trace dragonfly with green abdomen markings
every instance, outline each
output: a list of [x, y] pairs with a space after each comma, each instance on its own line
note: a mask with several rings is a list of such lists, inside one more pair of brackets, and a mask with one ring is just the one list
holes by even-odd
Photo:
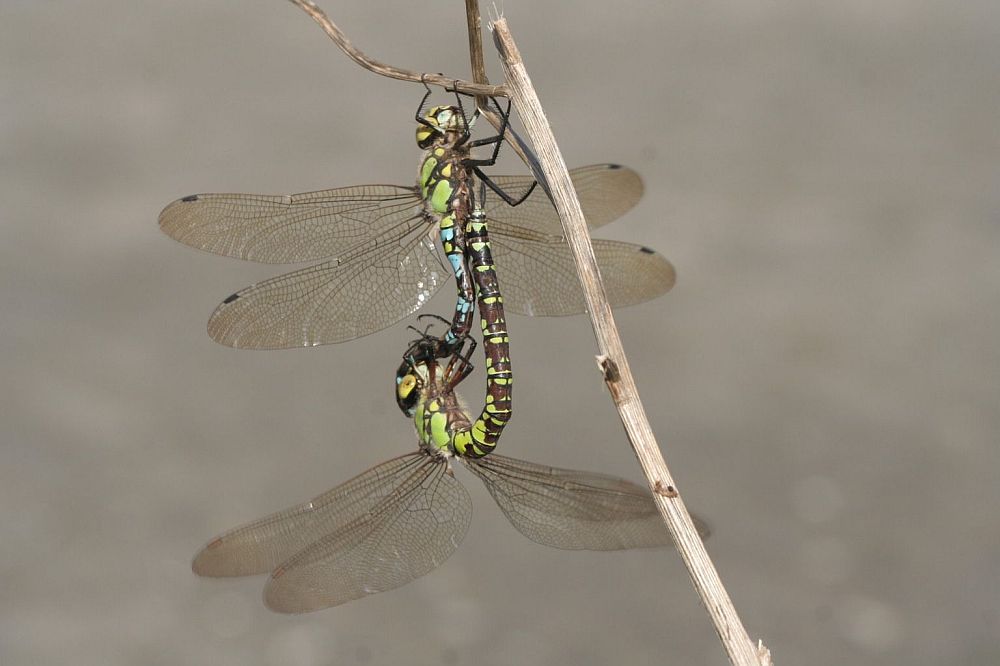
[[[470, 286], [463, 267], [461, 228], [470, 209], [469, 190], [474, 177], [493, 186], [482, 203], [493, 237], [493, 253], [509, 310], [519, 314], [559, 316], [584, 312], [585, 302], [555, 209], [529, 176], [485, 176], [479, 169], [494, 162], [502, 135], [472, 142], [471, 125], [460, 106], [438, 106], [418, 115], [417, 141], [424, 150], [415, 186], [363, 185], [290, 195], [202, 194], [187, 196], [168, 205], [158, 218], [162, 230], [177, 241], [212, 253], [263, 263], [323, 262], [243, 288], [224, 300], [210, 317], [207, 331], [216, 341], [233, 347], [267, 349], [322, 345], [350, 340], [391, 326], [424, 305], [452, 273], [458, 282], [459, 301], [451, 338], [457, 340], [471, 317]], [[667, 292], [675, 281], [674, 269], [664, 257], [648, 247], [597, 238], [593, 246], [612, 307], [636, 304]], [[636, 205], [643, 192], [642, 180], [633, 170], [614, 164], [598, 164], [570, 171], [589, 226], [595, 229], [617, 218]], [[478, 161], [470, 155], [473, 148], [493, 143], [493, 156]], [[523, 203], [505, 192], [527, 192]]]
[[[468, 363], [472, 348], [460, 349], [446, 360], [436, 358], [440, 339], [426, 335], [408, 348], [396, 377], [396, 399], [403, 413], [414, 419], [420, 450], [383, 462], [310, 501], [241, 526], [212, 540], [195, 557], [192, 570], [200, 576], [229, 577], [271, 573], [264, 592], [266, 606], [278, 612], [299, 613], [322, 609], [404, 585], [432, 571], [455, 552], [471, 521], [470, 495], [451, 469], [456, 458], [482, 482], [512, 525], [528, 539], [551, 547], [573, 550], [615, 550], [672, 545], [649, 490], [621, 478], [603, 474], [545, 466], [489, 452], [476, 452], [462, 443], [472, 440], [473, 417], [459, 404], [454, 388], [472, 370]], [[694, 519], [703, 537], [709, 533], [703, 521]], [[485, 563], [475, 562], [477, 572]]]

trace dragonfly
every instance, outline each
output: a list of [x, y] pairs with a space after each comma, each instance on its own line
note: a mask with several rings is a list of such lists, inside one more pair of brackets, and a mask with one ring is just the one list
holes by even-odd
[[[387, 461], [309, 501], [229, 531], [208, 543], [195, 557], [192, 570], [200, 576], [227, 577], [271, 573], [264, 592], [265, 605], [278, 612], [299, 613], [323, 609], [406, 584], [434, 570], [456, 551], [471, 522], [471, 502], [467, 489], [454, 477], [453, 464], [456, 459], [482, 481], [511, 524], [529, 540], [560, 549], [613, 550], [671, 545], [671, 541], [648, 490], [626, 480], [603, 474], [541, 465], [494, 453], [496, 442], [510, 415], [511, 373], [502, 299], [493, 265], [486, 219], [479, 209], [470, 215], [465, 229], [480, 315], [487, 370], [487, 387], [483, 410], [475, 421], [460, 403], [454, 388], [471, 373], [475, 341], [466, 336], [448, 359], [439, 359], [440, 338], [425, 332], [407, 348], [396, 374], [396, 402], [402, 413], [414, 421], [419, 450]], [[703, 537], [709, 533], [703, 521], [695, 520]]]
[[[462, 105], [436, 106], [423, 114], [426, 94], [416, 114], [418, 146], [423, 150], [414, 186], [369, 184], [288, 195], [236, 194], [194, 194], [170, 203], [159, 215], [160, 228], [171, 238], [210, 253], [263, 263], [320, 262], [252, 285], [227, 297], [209, 318], [208, 332], [215, 341], [236, 348], [271, 349], [321, 345], [348, 341], [394, 325], [424, 305], [453, 274], [458, 284], [458, 301], [450, 339], [458, 340], [471, 316], [468, 277], [462, 269], [460, 232], [470, 207], [469, 194], [473, 177], [490, 185], [481, 205], [492, 226], [495, 259], [509, 310], [518, 314], [556, 316], [584, 313], [586, 307], [570, 251], [554, 208], [530, 176], [486, 176], [481, 169], [495, 162], [503, 135], [474, 141]], [[612, 306], [628, 306], [666, 293], [675, 283], [675, 270], [665, 258], [650, 247], [597, 238], [594, 249]], [[632, 169], [616, 164], [599, 164], [573, 169], [570, 173], [590, 228], [598, 228], [620, 217], [638, 202], [643, 192], [642, 180]], [[473, 148], [493, 144], [492, 156], [478, 160], [470, 156]], [[509, 192], [525, 192], [515, 199]]]
[[[462, 437], [471, 439], [472, 418], [460, 405], [453, 389], [469, 372], [470, 343], [447, 359], [438, 359], [439, 337], [427, 336], [410, 346], [396, 375], [396, 400], [405, 415], [412, 416], [418, 434], [419, 450], [383, 462], [313, 499], [231, 530], [212, 540], [193, 558], [193, 571], [200, 576], [229, 577], [271, 573], [263, 591], [266, 607], [285, 614], [315, 611], [402, 586], [434, 570], [456, 551], [471, 522], [471, 497], [452, 469], [456, 460], [481, 480], [509, 522], [528, 539], [550, 547], [572, 550], [615, 550], [666, 546], [673, 544], [647, 488], [610, 475], [537, 464], [491, 452], [463, 455]], [[695, 520], [703, 537], [709, 533], [703, 521]]]

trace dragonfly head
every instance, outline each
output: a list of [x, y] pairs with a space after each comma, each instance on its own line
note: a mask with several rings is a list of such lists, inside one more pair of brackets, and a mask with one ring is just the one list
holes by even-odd
[[403, 360], [396, 373], [396, 397], [397, 405], [406, 416], [412, 417], [423, 392], [430, 375], [429, 365], [436, 363], [436, 352], [439, 342], [437, 338], [425, 335], [412, 343], [404, 355]]
[[422, 117], [427, 124], [422, 123], [418, 125], [416, 132], [416, 140], [419, 147], [424, 150], [446, 138], [451, 134], [463, 135], [469, 131], [466, 122], [460, 109], [454, 106], [434, 106]]
[[421, 394], [421, 389], [422, 381], [417, 371], [404, 363], [397, 372], [396, 381], [396, 398], [397, 404], [405, 416], [413, 417], [417, 403]]

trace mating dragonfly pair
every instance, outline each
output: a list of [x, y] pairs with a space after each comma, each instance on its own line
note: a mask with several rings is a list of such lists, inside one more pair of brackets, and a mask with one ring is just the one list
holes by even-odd
[[[160, 216], [161, 227], [172, 238], [210, 252], [262, 262], [287, 263], [326, 258], [322, 263], [253, 285], [226, 298], [209, 320], [210, 336], [233, 347], [270, 349], [343, 342], [394, 324], [421, 307], [452, 273], [457, 281], [458, 302], [447, 332], [438, 338], [424, 332], [406, 351], [396, 375], [396, 399], [401, 411], [415, 421], [419, 451], [384, 462], [311, 501], [242, 526], [213, 540], [196, 556], [192, 569], [201, 576], [239, 576], [272, 572], [264, 594], [268, 607], [281, 612], [304, 612], [324, 608], [407, 583], [441, 564], [455, 549], [468, 528], [471, 512], [469, 494], [451, 472], [455, 457], [481, 479], [513, 526], [530, 539], [556, 548], [605, 550], [667, 545], [671, 543], [648, 490], [624, 480], [599, 474], [542, 466], [492, 453], [510, 414], [511, 372], [504, 307], [526, 315], [565, 315], [584, 311], [583, 299], [556, 213], [529, 177], [488, 176], [480, 169], [495, 162], [507, 120], [496, 137], [474, 141], [462, 104], [435, 107], [423, 113], [429, 90], [417, 111], [417, 143], [424, 150], [416, 186], [363, 185], [288, 196], [225, 194], [191, 195], [169, 205]], [[670, 263], [647, 247], [596, 239], [595, 250], [613, 306], [634, 304], [668, 291], [675, 279]], [[643, 190], [637, 174], [618, 165], [595, 165], [570, 172], [591, 228], [610, 222], [635, 205]], [[476, 346], [469, 333], [475, 309], [479, 310], [488, 383], [482, 413], [475, 419], [460, 406], [454, 388], [472, 372], [471, 356]], [[494, 145], [489, 159], [472, 159], [472, 148]]]

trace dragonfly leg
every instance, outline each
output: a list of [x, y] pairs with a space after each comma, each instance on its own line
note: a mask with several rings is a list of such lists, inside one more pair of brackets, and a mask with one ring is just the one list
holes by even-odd
[[422, 98], [415, 113], [415, 119], [417, 123], [437, 131], [438, 129], [436, 126], [425, 119], [422, 112], [427, 101], [433, 92], [425, 80], [425, 75], [421, 75], [421, 82], [427, 91]]
[[424, 339], [420, 344], [435, 358], [446, 358], [453, 355], [462, 348], [464, 341], [469, 335], [468, 328], [456, 331], [456, 323], [436, 314], [423, 314], [418, 316], [418, 319], [427, 318], [432, 318], [446, 325], [447, 329], [442, 336], [431, 336], [429, 332], [434, 324], [429, 324], [423, 332], [411, 326], [409, 328], [423, 335]]
[[480, 168], [494, 165], [498, 157], [501, 146], [508, 127], [511, 103], [508, 99], [507, 109], [502, 109], [495, 98], [490, 98], [502, 119], [501, 126], [497, 135], [468, 143], [468, 147], [471, 148], [488, 145], [494, 145], [494, 150], [490, 157], [485, 159], [467, 159], [463, 161], [463, 165], [473, 170], [480, 180], [512, 207], [524, 202], [532, 193], [537, 185], [537, 180], [519, 197], [515, 197], [505, 191], [493, 182]]
[[440, 358], [448, 358], [460, 353], [467, 341], [471, 340], [468, 331], [463, 331], [458, 336], [453, 335], [453, 322], [436, 314], [429, 313], [418, 315], [418, 319], [430, 318], [445, 324], [448, 330], [441, 336], [434, 336], [430, 332], [435, 323], [429, 324], [422, 329], [412, 326], [407, 326], [408, 330], [414, 331], [419, 337], [413, 341], [404, 356], [404, 360], [411, 368], [414, 364]]
[[[465, 127], [465, 132], [461, 139], [456, 144], [456, 146], [465, 146], [470, 139], [473, 126], [480, 115], [480, 109], [477, 107], [471, 117], [466, 114], [462, 100], [462, 94], [460, 94], [457, 87], [459, 81], [455, 80], [450, 91], [454, 93], [456, 98], [456, 105], [462, 117]], [[480, 145], [476, 142], [472, 142], [469, 146]]]
[[403, 356], [403, 363], [413, 371], [417, 365], [439, 357], [441, 343], [440, 339], [428, 333], [429, 328], [422, 331], [417, 328], [409, 325], [407, 328], [417, 333], [420, 337], [413, 341]]
[[512, 207], [516, 207], [525, 201], [532, 193], [539, 183], [536, 179], [521, 197], [516, 198], [498, 186], [476, 165], [473, 170], [483, 184], [487, 186], [493, 191], [506, 203]]
[[447, 319], [439, 315], [431, 313], [426, 313], [418, 315], [417, 319], [431, 318], [450, 326], [451, 322]]
[[431, 336], [429, 332], [433, 325], [434, 324], [428, 324], [423, 330], [411, 325], [406, 327], [419, 335], [420, 337], [413, 341], [410, 349], [416, 351], [425, 350], [431, 347], [429, 341], [435, 341], [439, 339], [435, 336]]
[[469, 167], [478, 166], [492, 166], [496, 162], [504, 136], [506, 132], [509, 121], [510, 101], [508, 100], [507, 110], [501, 110], [499, 104], [494, 99], [494, 103], [502, 119], [497, 135], [469, 142], [467, 146], [471, 148], [479, 147], [489, 145], [494, 145], [494, 150], [490, 158], [483, 160], [478, 160], [468, 159], [463, 162]]
[[461, 345], [451, 357], [448, 364], [445, 372], [445, 376], [448, 380], [449, 387], [453, 389], [456, 386], [473, 372], [474, 366], [471, 362], [471, 358], [477, 346], [477, 342], [472, 337], [465, 337], [462, 341]]

